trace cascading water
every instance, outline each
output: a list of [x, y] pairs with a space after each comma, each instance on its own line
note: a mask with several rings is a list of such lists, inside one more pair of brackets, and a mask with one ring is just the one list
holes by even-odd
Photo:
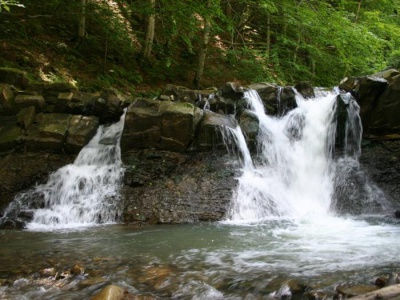
[[[259, 130], [257, 139], [258, 151], [257, 155], [254, 159], [254, 165], [250, 163], [244, 163], [228, 215], [228, 219], [232, 221], [258, 221], [269, 218], [283, 217], [293, 219], [308, 219], [316, 217], [320, 218], [331, 214], [337, 204], [336, 194], [342, 189], [339, 178], [343, 178], [344, 165], [351, 163], [354, 169], [359, 157], [362, 128], [358, 112], [359, 108], [356, 102], [347, 95], [343, 95], [348, 115], [345, 128], [345, 156], [337, 161], [333, 160], [337, 121], [337, 111], [338, 93], [331, 92], [322, 94], [311, 100], [307, 100], [297, 93], [296, 98], [298, 107], [282, 117], [278, 118], [266, 115], [262, 101], [256, 91], [250, 90], [245, 93], [249, 109], [259, 120]], [[247, 147], [241, 143], [237, 147]], [[241, 153], [247, 152], [241, 149]]]
[[40, 229], [69, 228], [93, 225], [99, 223], [109, 223], [117, 221], [121, 215], [121, 210], [118, 199], [118, 191], [124, 171], [122, 166], [120, 148], [119, 143], [123, 128], [125, 114], [123, 114], [118, 122], [108, 127], [100, 126], [96, 134], [92, 139], [80, 152], [73, 164], [66, 165], [50, 175], [47, 183], [40, 185], [29, 191], [19, 194], [5, 213], [5, 218], [10, 213], [16, 214], [22, 211], [33, 213], [32, 221], [27, 224], [28, 229]]

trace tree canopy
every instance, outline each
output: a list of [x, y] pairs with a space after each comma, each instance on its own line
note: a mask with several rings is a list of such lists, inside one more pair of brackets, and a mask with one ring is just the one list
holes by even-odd
[[[260, 81], [273, 82], [280, 84], [292, 84], [304, 80], [311, 81], [314, 85], [327, 86], [335, 85], [342, 77], [371, 74], [388, 67], [400, 67], [400, 23], [398, 14], [400, 0], [331, 0], [327, 1], [305, 0], [201, 0], [183, 1], [161, 0], [110, 0], [72, 1], [50, 0], [44, 4], [38, 0], [4, 1], [0, 2], [2, 8], [0, 28], [4, 33], [1, 39], [11, 46], [13, 40], [24, 39], [39, 43], [36, 37], [41, 36], [52, 37], [52, 42], [65, 45], [64, 50], [55, 48], [55, 52], [66, 51], [69, 60], [65, 64], [78, 65], [97, 63], [97, 78], [99, 82], [128, 85], [174, 82], [200, 87], [225, 81], [239, 80], [245, 83]], [[12, 58], [11, 49], [9, 55], [0, 60], [1, 64], [12, 67], [24, 66], [19, 57]], [[40, 68], [39, 63], [28, 57], [31, 65]], [[21, 51], [14, 51], [14, 56], [20, 55]], [[79, 23], [80, 37], [77, 40]], [[85, 25], [83, 34], [82, 17]]]

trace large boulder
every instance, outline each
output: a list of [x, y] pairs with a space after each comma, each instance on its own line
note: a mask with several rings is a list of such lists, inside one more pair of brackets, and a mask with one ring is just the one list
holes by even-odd
[[254, 90], [258, 93], [264, 104], [265, 109], [267, 114], [272, 115], [277, 115], [278, 113], [278, 95], [280, 92], [281, 88], [275, 85], [268, 83], [257, 83], [249, 86], [249, 88]]
[[25, 147], [28, 151], [35, 152], [52, 152], [59, 153], [66, 150], [69, 153], [78, 153], [83, 146], [85, 146], [94, 135], [98, 127], [99, 123], [97, 117], [88, 117], [80, 115], [60, 114], [56, 113], [50, 114], [45, 114], [41, 113], [36, 116], [37, 125], [31, 127], [27, 130], [26, 143]]
[[[394, 77], [381, 93], [375, 102], [371, 106], [363, 107], [364, 104], [362, 99], [360, 105], [363, 111], [367, 110], [364, 115], [363, 123], [366, 133], [367, 134], [373, 137], [392, 139], [399, 139], [400, 137], [400, 74], [399, 76]], [[374, 92], [378, 94], [378, 91]]]
[[376, 112], [377, 99], [383, 92], [387, 86], [388, 83], [385, 79], [371, 76], [367, 76], [359, 79], [353, 90], [353, 94], [355, 94], [358, 103], [360, 107], [360, 114], [364, 128], [367, 129], [370, 127], [370, 123], [371, 119]]
[[205, 111], [203, 119], [199, 126], [199, 130], [198, 131], [195, 139], [194, 146], [197, 150], [205, 151], [213, 149], [218, 148], [224, 147], [223, 140], [221, 133], [221, 129], [224, 127], [235, 128], [238, 124], [234, 117], [231, 115], [224, 115], [215, 113], [211, 111]]
[[176, 151], [185, 151], [192, 142], [197, 126], [202, 116], [202, 111], [189, 103], [162, 101], [141, 98], [137, 98], [129, 107], [126, 114], [124, 130], [121, 141], [121, 147], [124, 152], [130, 149], [156, 148], [158, 149]]
[[272, 84], [266, 83], [257, 83], [249, 86], [249, 88], [254, 89], [258, 93], [264, 104], [265, 109], [267, 114], [277, 116], [282, 116], [292, 109], [297, 107], [296, 99], [296, 95], [292, 87], [280, 87]]
[[91, 116], [73, 115], [70, 120], [67, 137], [65, 142], [65, 146], [64, 148], [67, 153], [78, 153], [92, 138], [95, 134], [97, 130], [99, 125], [99, 121], [97, 117]]

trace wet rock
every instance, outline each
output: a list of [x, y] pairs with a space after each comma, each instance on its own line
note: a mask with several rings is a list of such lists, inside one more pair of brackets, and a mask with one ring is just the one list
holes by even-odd
[[222, 136], [220, 131], [220, 127], [225, 127], [234, 128], [237, 126], [237, 122], [232, 115], [223, 115], [219, 114], [209, 111], [205, 111], [203, 120], [200, 124], [194, 143], [195, 148], [202, 151], [211, 149], [224, 147], [223, 142]]
[[221, 86], [219, 90], [219, 94], [222, 98], [234, 100], [239, 100], [243, 98], [244, 94], [244, 90], [242, 86], [237, 82], [228, 82]]
[[99, 125], [99, 121], [97, 117], [89, 116], [76, 115], [71, 117], [69, 124], [67, 137], [65, 143], [65, 148], [64, 148], [67, 153], [78, 153], [93, 137], [95, 135]]
[[257, 83], [249, 86], [249, 88], [254, 90], [258, 93], [264, 104], [265, 109], [267, 114], [272, 115], [277, 115], [278, 113], [278, 108], [279, 104], [278, 99], [280, 96], [281, 88], [275, 85], [268, 83]]
[[109, 285], [104, 288], [99, 292], [92, 297], [91, 300], [123, 300], [128, 293], [126, 290], [119, 286], [115, 285]]
[[335, 288], [337, 292], [345, 297], [352, 297], [368, 293], [380, 289], [376, 286], [366, 285], [351, 285], [349, 286], [345, 285], [340, 285]]
[[171, 284], [177, 273], [177, 268], [173, 266], [169, 265], [155, 265], [147, 268], [143, 271], [143, 275], [138, 278], [139, 282], [149, 285], [153, 288], [157, 290]]
[[16, 194], [28, 188], [37, 183], [41, 183], [46, 180], [49, 174], [64, 165], [73, 161], [74, 156], [54, 154], [47, 154], [43, 153], [39, 154], [35, 153], [15, 153], [4, 156], [0, 156], [0, 210], [1, 212], [10, 201], [14, 198]]
[[306, 99], [313, 98], [315, 97], [314, 91], [314, 87], [312, 86], [310, 82], [304, 81], [295, 85], [295, 89]]
[[39, 271], [40, 276], [44, 277], [55, 276], [57, 274], [57, 270], [53, 267], [49, 268], [46, 268]]
[[396, 210], [394, 213], [394, 215], [396, 218], [400, 218], [400, 210]]
[[360, 107], [360, 115], [364, 129], [368, 132], [371, 126], [376, 126], [376, 120], [381, 118], [377, 116], [376, 107], [381, 105], [378, 103], [382, 101], [378, 97], [382, 94], [387, 87], [388, 83], [385, 79], [370, 76], [366, 76], [359, 79], [354, 89], [354, 92], [356, 96], [356, 99]]
[[389, 286], [399, 284], [400, 282], [400, 278], [398, 273], [390, 273], [387, 281], [385, 285], [385, 286]]
[[374, 300], [378, 299], [382, 300], [391, 299], [398, 299], [400, 296], [400, 284], [390, 286], [370, 292], [355, 296], [350, 299], [355, 300]]
[[319, 300], [332, 299], [336, 299], [331, 295], [327, 294], [325, 291], [317, 290], [312, 290], [305, 292], [304, 295], [305, 298], [311, 300]]
[[399, 70], [393, 69], [390, 69], [386, 70], [376, 73], [371, 76], [375, 77], [382, 78], [388, 81], [389, 82], [394, 78], [400, 74]]
[[339, 89], [345, 92], [351, 92], [354, 88], [357, 82], [357, 80], [353, 77], [347, 77], [343, 79], [342, 79], [339, 85]]
[[[123, 154], [123, 160], [129, 175], [129, 182], [126, 182], [121, 191], [124, 201], [124, 210], [123, 214], [125, 222], [130, 223], [190, 223], [202, 221], [217, 221], [223, 217], [231, 200], [232, 191], [236, 183], [234, 169], [227, 164], [229, 160], [226, 154], [226, 150], [218, 151], [211, 153], [193, 153], [185, 155], [179, 153], [154, 151], [134, 151]], [[151, 153], [160, 154], [155, 158]]]
[[71, 269], [71, 274], [76, 275], [82, 275], [84, 272], [84, 268], [83, 266], [79, 264], [75, 264]]
[[107, 281], [104, 277], [98, 276], [94, 276], [96, 277], [92, 277], [84, 279], [79, 282], [79, 286], [83, 288], [89, 287], [92, 286], [106, 283]]

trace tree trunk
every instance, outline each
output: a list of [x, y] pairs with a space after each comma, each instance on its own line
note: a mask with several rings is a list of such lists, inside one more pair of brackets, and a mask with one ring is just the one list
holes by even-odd
[[80, 38], [84, 38], [85, 36], [85, 32], [86, 32], [85, 28], [86, 16], [86, 0], [81, 0], [81, 13], [79, 21], [78, 32], [78, 37]]
[[358, 3], [358, 5], [356, 13], [356, 17], [355, 21], [357, 24], [359, 17], [360, 10], [361, 8], [362, 0], [359, 0]]
[[[195, 88], [200, 88], [200, 82], [202, 78], [203, 75], [206, 56], [207, 49], [209, 41], [211, 26], [211, 21], [209, 16], [205, 16], [204, 20], [203, 39], [202, 44], [200, 47], [198, 59], [198, 64], [196, 73], [195, 77], [193, 81]], [[207, 7], [210, 7], [210, 0], [208, 0], [207, 3]]]
[[267, 60], [269, 63], [270, 57], [270, 50], [271, 34], [270, 17], [270, 13], [268, 13], [267, 16], [267, 30], [266, 47], [266, 52]]
[[148, 0], [151, 6], [152, 13], [148, 16], [147, 29], [145, 43], [143, 53], [143, 59], [145, 60], [149, 60], [151, 55], [153, 42], [154, 38], [155, 28], [155, 11], [154, 13], [155, 5], [155, 0]]

